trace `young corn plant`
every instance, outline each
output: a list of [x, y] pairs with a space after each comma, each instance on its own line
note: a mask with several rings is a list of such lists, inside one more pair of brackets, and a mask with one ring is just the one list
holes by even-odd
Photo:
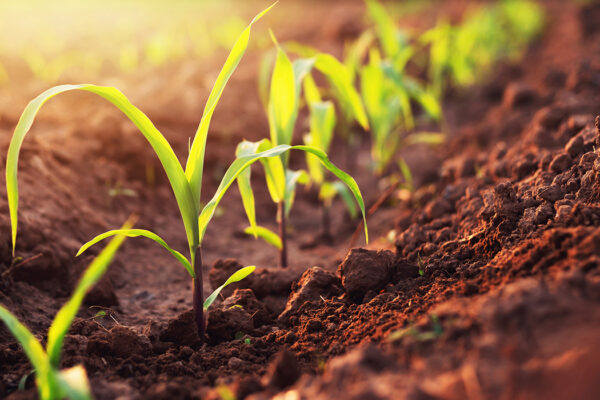
[[422, 44], [429, 46], [429, 78], [437, 96], [441, 96], [447, 86], [465, 87], [474, 83], [490, 70], [494, 63], [503, 58], [516, 59], [526, 47], [542, 30], [544, 23], [543, 9], [536, 3], [525, 0], [515, 1], [507, 0], [470, 10], [461, 24], [453, 25], [444, 20], [438, 21], [437, 25], [422, 34], [419, 40]]
[[[97, 236], [82, 246], [78, 255], [101, 240], [114, 235], [122, 235], [130, 237], [144, 237], [155, 241], [171, 253], [187, 270], [193, 281], [193, 304], [198, 332], [201, 338], [205, 332], [204, 302], [201, 267], [202, 263], [201, 244], [208, 224], [211, 220], [220, 201], [228, 189], [242, 172], [257, 160], [280, 157], [293, 147], [286, 145], [279, 145], [255, 154], [239, 157], [231, 164], [212, 198], [201, 209], [202, 178], [206, 143], [210, 121], [216, 106], [227, 83], [240, 61], [248, 45], [252, 25], [270, 10], [271, 6], [257, 15], [237, 39], [220, 73], [208, 98], [200, 123], [193, 140], [185, 168], [180, 163], [171, 146], [146, 115], [136, 107], [116, 88], [87, 84], [57, 86], [47, 90], [29, 103], [16, 126], [8, 151], [6, 169], [6, 183], [12, 231], [12, 251], [14, 256], [17, 233], [18, 209], [18, 186], [17, 173], [20, 148], [27, 133], [30, 129], [39, 110], [46, 101], [59, 94], [75, 90], [80, 90], [96, 94], [113, 104], [131, 120], [148, 141], [161, 162], [174, 193], [183, 222], [189, 246], [189, 258], [171, 247], [155, 233], [142, 229], [121, 229], [109, 231]], [[235, 275], [236, 279], [252, 271], [245, 270], [241, 274]]]
[[420, 98], [423, 108], [431, 118], [439, 118], [441, 114], [440, 106], [433, 97], [423, 96], [416, 82], [409, 77], [399, 74], [386, 60], [382, 60], [378, 49], [372, 49], [370, 53], [370, 62], [361, 69], [361, 91], [372, 129], [372, 140], [371, 151], [374, 170], [376, 174], [380, 176], [384, 174], [400, 148], [409, 145], [420, 143], [436, 144], [443, 140], [443, 135], [434, 133], [412, 132], [415, 126], [412, 108], [411, 99]]
[[[368, 34], [360, 40], [360, 46], [352, 52], [355, 56], [352, 60], [348, 59], [343, 63], [330, 54], [323, 53], [312, 47], [294, 42], [289, 42], [284, 45], [288, 50], [304, 58], [314, 60], [313, 70], [317, 71], [325, 77], [329, 84], [330, 97], [334, 98], [338, 104], [340, 111], [340, 120], [338, 132], [348, 145], [347, 154], [347, 168], [354, 169], [356, 161], [355, 155], [359, 141], [353, 126], [357, 123], [365, 132], [370, 130], [369, 122], [360, 95], [354, 86], [356, 78], [356, 67], [355, 62], [360, 58], [360, 54], [370, 43], [371, 39]], [[260, 87], [261, 97], [266, 104], [268, 97], [268, 75], [270, 71], [265, 57], [261, 71]], [[309, 73], [305, 79], [310, 79]]]
[[[302, 83], [314, 66], [318, 68], [320, 56], [298, 59], [292, 62], [278, 44], [273, 35], [277, 51], [270, 84], [267, 111], [270, 129], [270, 138], [255, 142], [244, 141], [238, 145], [237, 153], [238, 157], [248, 157], [281, 146], [287, 146], [291, 149], [300, 150], [315, 157], [318, 162], [339, 178], [351, 191], [363, 214], [365, 234], [367, 230], [363, 199], [357, 184], [353, 178], [330, 162], [326, 153], [320, 148], [305, 145], [291, 146], [295, 123], [298, 115]], [[306, 172], [289, 170], [287, 153], [280, 156], [262, 160], [270, 196], [278, 206], [277, 221], [279, 225], [278, 235], [264, 227], [256, 226], [254, 198], [250, 182], [251, 174], [249, 170], [238, 176], [238, 184], [244, 206], [250, 225], [246, 232], [262, 239], [275, 246], [280, 250], [280, 267], [287, 267], [286, 219], [293, 203], [296, 184], [300, 182], [306, 182]], [[328, 62], [321, 59], [321, 63]]]
[[[394, 156], [400, 148], [413, 143], [435, 141], [436, 143], [444, 137], [440, 134], [422, 133], [414, 133], [415, 119], [413, 109], [415, 103], [421, 107], [425, 116], [434, 121], [438, 121], [442, 118], [441, 108], [434, 91], [407, 74], [405, 70], [408, 63], [418, 50], [411, 42], [411, 37], [397, 27], [389, 12], [377, 0], [366, 0], [368, 14], [373, 24], [378, 46], [371, 47], [369, 53], [369, 63], [360, 70], [361, 84], [361, 91], [372, 129], [372, 143], [371, 150], [374, 170], [377, 175], [383, 175], [394, 160]], [[402, 174], [406, 176], [404, 169], [407, 165], [402, 161], [398, 161]]]
[[[92, 399], [89, 383], [86, 372], [82, 365], [60, 370], [60, 361], [64, 339], [87, 293], [100, 279], [104, 275], [116, 252], [125, 238], [124, 234], [114, 237], [110, 242], [88, 267], [76, 287], [72, 296], [56, 315], [48, 331], [46, 350], [44, 349], [36, 337], [6, 308], [0, 305], [0, 318], [21, 345], [30, 362], [34, 368], [36, 385], [40, 399], [45, 400], [59, 400], [65, 398], [80, 400]], [[130, 225], [126, 223], [123, 229], [129, 229]]]
[[[304, 93], [309, 109], [309, 132], [303, 136], [304, 144], [318, 149], [326, 153], [329, 152], [336, 123], [336, 115], [334, 106], [331, 101], [323, 101], [319, 89], [311, 76], [307, 75], [304, 81]], [[358, 210], [351, 193], [346, 185], [339, 181], [330, 182], [325, 179], [325, 168], [314, 155], [306, 153], [306, 161], [311, 184], [315, 184], [318, 190], [318, 196], [322, 203], [322, 238], [331, 240], [330, 211], [334, 198], [339, 195], [344, 202], [350, 215], [354, 220], [358, 215]]]

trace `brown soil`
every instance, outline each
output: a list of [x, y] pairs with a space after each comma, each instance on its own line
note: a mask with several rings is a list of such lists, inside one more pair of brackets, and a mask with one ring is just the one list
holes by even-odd
[[[301, 193], [291, 217], [291, 269], [278, 270], [276, 251], [239, 233], [246, 224], [237, 192], [225, 197], [222, 216], [215, 218], [204, 241], [205, 292], [218, 285], [239, 265], [257, 264], [260, 268], [246, 280], [223, 292], [224, 299], [209, 312], [207, 341], [198, 341], [191, 312], [191, 280], [164, 250], [142, 239], [128, 239], [106, 277], [90, 294], [66, 341], [63, 366], [84, 363], [97, 399], [128, 398], [139, 399], [218, 398], [224, 384], [240, 399], [315, 399], [346, 398], [473, 399], [594, 399], [600, 397], [600, 182], [599, 131], [593, 122], [600, 109], [600, 6], [547, 1], [550, 20], [546, 33], [519, 65], [501, 66], [488, 84], [448, 95], [445, 107], [451, 137], [445, 149], [411, 151], [406, 158], [417, 174], [417, 189], [412, 195], [389, 199], [369, 221], [375, 243], [345, 253], [357, 221], [349, 221], [340, 203], [333, 211], [334, 243], [305, 246], [319, 235], [319, 215], [313, 193]], [[76, 249], [93, 235], [121, 224], [132, 211], [141, 215], [139, 227], [154, 230], [176, 248], [186, 248], [185, 237], [168, 183], [161, 174], [148, 186], [146, 169], [161, 170], [143, 139], [120, 115], [88, 95], [69, 95], [48, 104], [23, 148], [20, 175], [20, 220], [17, 253], [23, 260], [12, 262], [5, 188], [0, 188], [0, 300], [41, 338], [91, 257], [73, 258]], [[206, 198], [215, 189], [217, 180], [233, 157], [233, 144], [243, 138], [258, 139], [268, 130], [252, 79], [258, 55], [250, 54], [220, 103], [209, 142]], [[311, 26], [290, 26], [283, 38], [327, 44], [328, 50], [339, 51], [343, 38], [359, 32], [361, 3], [334, 2], [314, 8]], [[193, 132], [200, 103], [168, 103], [182, 82], [158, 88], [160, 103], [143, 107], [180, 153], [184, 154], [188, 138], [178, 132]], [[0, 327], [0, 397], [35, 398], [33, 379], [28, 379], [25, 391], [16, 391], [19, 381], [32, 367], [5, 327]], [[0, 111], [0, 155], [5, 152], [26, 95]], [[257, 219], [274, 228], [275, 206], [259, 195]], [[358, 181], [370, 204], [378, 198], [378, 188], [368, 173], [358, 171]], [[136, 191], [137, 197], [108, 196], [108, 190], [118, 184]], [[335, 11], [339, 17], [334, 28], [317, 29], [319, 19]], [[91, 318], [100, 307], [110, 316], [100, 319]], [[333, 154], [333, 159], [343, 165], [345, 154]], [[198, 83], [192, 94], [207, 92]], [[29, 98], [40, 91], [38, 86], [28, 91]], [[461, 10], [465, 2], [458, 2], [450, 9]], [[394, 243], [385, 239], [393, 228]], [[257, 169], [257, 188], [263, 182]]]

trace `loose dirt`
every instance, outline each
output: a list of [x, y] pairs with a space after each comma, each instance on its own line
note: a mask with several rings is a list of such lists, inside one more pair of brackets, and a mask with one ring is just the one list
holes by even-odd
[[[305, 246], [319, 236], [320, 215], [314, 193], [301, 192], [291, 218], [291, 269], [277, 269], [277, 251], [240, 233], [246, 224], [238, 193], [229, 193], [205, 240], [205, 292], [219, 285], [240, 265], [257, 264], [256, 273], [223, 293], [223, 299], [209, 313], [207, 340], [196, 337], [191, 306], [191, 280], [163, 249], [141, 239], [128, 239], [106, 278], [89, 295], [66, 340], [62, 366], [85, 365], [97, 399], [127, 398], [152, 399], [195, 398], [218, 399], [225, 386], [239, 399], [329, 399], [343, 396], [354, 399], [487, 399], [595, 399], [600, 393], [600, 166], [600, 129], [600, 29], [595, 25], [600, 6], [546, 1], [549, 17], [547, 32], [518, 65], [499, 66], [489, 83], [447, 96], [445, 106], [450, 135], [444, 149], [411, 151], [406, 158], [416, 173], [417, 191], [388, 199], [369, 221], [375, 242], [364, 248], [346, 249], [358, 221], [349, 221], [340, 203], [333, 211], [334, 243]], [[154, 230], [176, 248], [186, 248], [185, 236], [170, 189], [141, 135], [97, 99], [76, 95], [49, 103], [22, 151], [20, 178], [21, 201], [17, 261], [12, 262], [5, 188], [0, 188], [0, 300], [42, 339], [56, 311], [68, 296], [91, 256], [74, 259], [76, 249], [93, 235], [121, 224], [131, 212], [140, 214], [139, 227]], [[241, 115], [263, 115], [257, 98], [240, 108], [240, 97], [256, 97], [251, 78], [256, 55], [251, 55], [224, 97], [208, 145], [208, 198], [233, 154], [234, 144], [242, 138], [258, 139], [267, 133], [266, 120], [241, 117], [228, 129], [226, 123]], [[27, 379], [25, 391], [16, 391], [19, 381], [32, 370], [23, 352], [4, 327], [0, 327], [0, 395], [11, 399], [36, 398], [33, 379]], [[348, 7], [338, 27], [301, 40], [326, 42], [338, 52], [344, 37], [357, 34], [360, 8]], [[177, 154], [184, 154], [188, 139], [175, 132], [194, 132], [192, 113], [177, 122], [170, 108], [157, 113], [157, 124], [174, 143]], [[0, 154], [4, 154], [22, 104], [0, 111]], [[371, 205], [381, 194], [369, 173], [358, 171], [358, 182]], [[275, 208], [266, 196], [258, 196], [258, 221], [274, 224]], [[108, 194], [114, 187], [133, 189], [134, 196]], [[342, 166], [346, 157], [342, 153], [332, 156]], [[108, 313], [105, 318], [93, 318], [100, 308]], [[344, 9], [340, 2], [332, 2], [330, 10]], [[257, 188], [265, 180], [256, 172]], [[452, 10], [465, 8], [458, 1]], [[76, 116], [66, 112], [77, 107]]]

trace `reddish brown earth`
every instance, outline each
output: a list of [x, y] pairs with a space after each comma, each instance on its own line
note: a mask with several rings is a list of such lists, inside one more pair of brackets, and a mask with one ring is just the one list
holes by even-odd
[[[177, 398], [220, 398], [216, 389], [226, 384], [238, 399], [326, 399], [344, 397], [354, 399], [406, 398], [411, 399], [594, 399], [600, 397], [600, 181], [599, 131], [593, 122], [600, 108], [600, 7], [548, 2], [549, 19], [547, 32], [519, 65], [500, 67], [488, 84], [447, 95], [445, 110], [451, 136], [445, 149], [412, 151], [406, 158], [417, 174], [418, 189], [408, 197], [390, 198], [369, 221], [374, 237], [395, 231], [395, 243], [380, 239], [366, 249], [354, 249], [344, 256], [356, 223], [348, 221], [340, 205], [334, 214], [334, 244], [300, 250], [320, 232], [314, 196], [304, 192], [292, 214], [291, 269], [283, 271], [276, 269], [277, 252], [238, 233], [246, 225], [237, 192], [226, 196], [223, 215], [214, 220], [205, 240], [205, 291], [220, 284], [239, 264], [258, 264], [259, 270], [233, 289], [222, 292], [226, 298], [209, 313], [208, 338], [202, 343], [195, 335], [190, 301], [191, 283], [185, 271], [162, 249], [141, 239], [128, 239], [104, 281], [86, 298], [86, 305], [68, 335], [62, 365], [85, 364], [96, 398], [172, 399]], [[74, 259], [76, 248], [93, 235], [119, 225], [134, 211], [141, 215], [139, 226], [156, 231], [176, 248], [185, 248], [185, 237], [167, 181], [159, 173], [153, 186], [147, 187], [146, 167], [160, 168], [141, 136], [117, 114], [87, 95], [72, 95], [49, 103], [22, 151], [20, 180], [21, 198], [17, 263], [10, 256], [9, 224], [5, 188], [0, 189], [0, 302], [19, 316], [41, 338], [90, 258]], [[235, 119], [241, 109], [250, 115], [263, 115], [258, 101], [240, 102], [239, 91], [255, 94], [252, 78], [253, 54], [248, 67], [242, 68], [220, 105], [209, 145], [209, 196], [225, 166], [233, 156], [233, 146], [240, 138], [258, 139], [267, 128], [264, 118]], [[26, 391], [15, 391], [20, 379], [32, 370], [25, 356], [4, 327], [0, 327], [0, 397], [35, 398], [32, 379], [27, 380]], [[195, 114], [186, 114], [178, 121], [174, 110], [195, 107], [174, 105], [148, 114], [174, 143], [177, 154], [184, 154], [188, 138], [175, 132], [194, 132]], [[345, 35], [355, 35], [356, 11], [351, 6], [337, 29], [301, 39], [310, 42], [325, 38], [335, 47]], [[5, 150], [24, 102], [0, 111], [0, 147]], [[258, 220], [273, 224], [275, 209], [266, 197], [259, 197]], [[379, 196], [369, 174], [359, 172], [358, 179], [370, 204]], [[137, 197], [108, 196], [108, 189], [117, 184], [136, 190]], [[101, 306], [111, 317], [92, 319]], [[333, 157], [343, 164], [343, 153]]]

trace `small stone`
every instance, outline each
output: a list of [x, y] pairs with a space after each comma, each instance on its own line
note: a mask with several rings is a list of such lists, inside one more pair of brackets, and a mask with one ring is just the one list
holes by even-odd
[[565, 149], [569, 155], [573, 158], [577, 156], [583, 152], [584, 146], [584, 142], [582, 136], [578, 135], [577, 135], [572, 138], [569, 141], [565, 147]]
[[556, 173], [560, 173], [568, 169], [571, 164], [572, 160], [568, 153], [562, 153], [558, 155], [552, 160], [552, 161], [549, 166], [550, 170], [551, 170]]
[[560, 187], [553, 185], [542, 187], [537, 191], [537, 196], [542, 199], [548, 201], [552, 203], [562, 198], [564, 194], [563, 193]]
[[237, 357], [232, 357], [228, 360], [227, 365], [228, 367], [232, 369], [236, 370], [240, 368], [244, 365], [244, 361]]
[[587, 171], [592, 170], [594, 164], [598, 156], [595, 152], [591, 151], [582, 155], [579, 161], [579, 166], [582, 170]]
[[352, 249], [338, 268], [338, 274], [340, 275], [342, 284], [347, 294], [355, 301], [362, 301], [366, 293], [371, 290], [376, 292], [384, 288], [392, 277], [394, 261], [394, 255], [391, 251], [383, 250], [376, 251], [358, 248], [359, 249]]
[[562, 220], [566, 220], [569, 215], [570, 215], [572, 208], [570, 205], [561, 205], [557, 210], [556, 215], [556, 219], [560, 221]]
[[333, 295], [338, 295], [342, 293], [340, 286], [339, 288], [340, 281], [333, 273], [326, 271], [323, 268], [314, 266], [305, 271], [298, 282], [293, 285], [293, 291], [289, 298], [285, 308], [278, 318], [280, 322], [286, 323], [293, 314], [297, 312], [300, 307], [307, 301], [317, 301], [324, 297], [329, 297]]

